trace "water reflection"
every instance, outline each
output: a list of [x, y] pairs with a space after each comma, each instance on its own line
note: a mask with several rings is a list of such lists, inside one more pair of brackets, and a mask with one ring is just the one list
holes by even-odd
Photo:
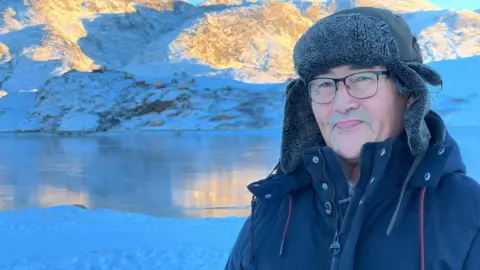
[[[235, 215], [244, 216], [248, 214], [251, 196], [245, 188], [249, 182], [265, 177], [270, 172], [277, 160], [279, 151], [280, 133], [203, 132], [183, 134], [179, 136], [168, 133], [117, 134], [70, 137], [33, 134], [0, 136], [0, 209], [17, 209], [33, 207], [47, 207], [60, 204], [83, 204], [90, 208], [108, 208], [120, 211], [136, 212], [167, 217], [221, 217]], [[459, 143], [470, 173], [476, 180], [480, 179], [480, 168], [478, 164], [478, 148], [471, 147], [478, 144], [477, 139], [480, 134], [480, 128], [458, 128], [451, 131]]]
[[47, 207], [60, 204], [83, 204], [90, 208], [107, 208], [123, 211], [137, 212], [160, 216], [175, 217], [183, 216], [192, 217], [212, 217], [248, 214], [248, 207], [251, 196], [244, 187], [250, 182], [263, 177], [268, 174], [273, 167], [278, 157], [279, 133], [242, 134], [205, 132], [184, 134], [179, 136], [168, 133], [156, 133], [97, 135], [78, 137], [62, 137], [50, 135], [29, 134], [25, 135], [0, 135], [0, 146], [2, 159], [0, 163], [0, 209], [18, 209], [30, 207]]

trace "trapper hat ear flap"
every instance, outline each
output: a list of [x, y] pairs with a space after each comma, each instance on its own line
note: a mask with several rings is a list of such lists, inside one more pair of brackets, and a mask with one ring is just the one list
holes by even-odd
[[425, 118], [430, 109], [429, 102], [430, 95], [427, 87], [427, 83], [434, 86], [438, 86], [442, 84], [441, 76], [434, 70], [430, 67], [417, 63], [411, 62], [409, 63], [401, 63], [389, 68], [394, 71], [394, 72], [398, 79], [399, 83], [397, 91], [404, 94], [410, 94], [412, 101], [410, 105], [406, 110], [404, 118], [404, 125], [408, 138], [408, 142], [412, 155], [415, 156], [427, 150], [431, 135], [425, 122]]
[[441, 75], [435, 70], [431, 67], [427, 65], [422, 64], [413, 62], [407, 64], [410, 68], [414, 70], [425, 82], [433, 86], [442, 86], [443, 82]]
[[286, 99], [284, 111], [284, 116], [282, 136], [281, 150], [280, 169], [285, 173], [292, 172], [302, 161], [302, 153], [304, 149], [316, 146], [321, 146], [325, 145], [324, 141], [315, 119], [312, 109], [307, 87], [303, 80], [298, 78], [293, 80], [287, 85], [286, 92]]

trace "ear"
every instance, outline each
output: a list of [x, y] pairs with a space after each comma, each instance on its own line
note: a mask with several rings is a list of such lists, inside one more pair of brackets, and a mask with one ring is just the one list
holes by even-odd
[[414, 97], [411, 95], [409, 95], [407, 102], [407, 108], [411, 108], [409, 107], [413, 104], [414, 100]]
[[[414, 95], [409, 95], [407, 102], [407, 109], [410, 108], [413, 103], [414, 103], [415, 99], [413, 96]], [[431, 108], [431, 100], [429, 99], [427, 99], [427, 103], [426, 108], [427, 106], [427, 113]]]

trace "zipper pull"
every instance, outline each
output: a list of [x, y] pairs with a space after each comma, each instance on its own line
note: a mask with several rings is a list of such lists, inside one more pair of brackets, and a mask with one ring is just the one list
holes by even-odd
[[333, 241], [329, 248], [329, 252], [331, 256], [335, 256], [339, 254], [341, 247], [341, 246], [338, 240], [339, 240], [339, 236], [338, 232], [339, 231], [335, 232], [334, 240]]

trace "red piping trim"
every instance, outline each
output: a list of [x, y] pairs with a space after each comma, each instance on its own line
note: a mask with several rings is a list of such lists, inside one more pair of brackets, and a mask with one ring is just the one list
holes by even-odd
[[421, 189], [420, 197], [419, 210], [419, 219], [420, 239], [420, 252], [421, 266], [421, 270], [425, 270], [425, 256], [424, 235], [424, 201], [426, 188], [425, 187]]
[[284, 229], [282, 237], [282, 239], [279, 254], [281, 256], [283, 255], [284, 245], [286, 238], [287, 233], [291, 218], [291, 216], [293, 209], [293, 200], [292, 195], [289, 194], [288, 197], [289, 206], [288, 210], [288, 214]]

